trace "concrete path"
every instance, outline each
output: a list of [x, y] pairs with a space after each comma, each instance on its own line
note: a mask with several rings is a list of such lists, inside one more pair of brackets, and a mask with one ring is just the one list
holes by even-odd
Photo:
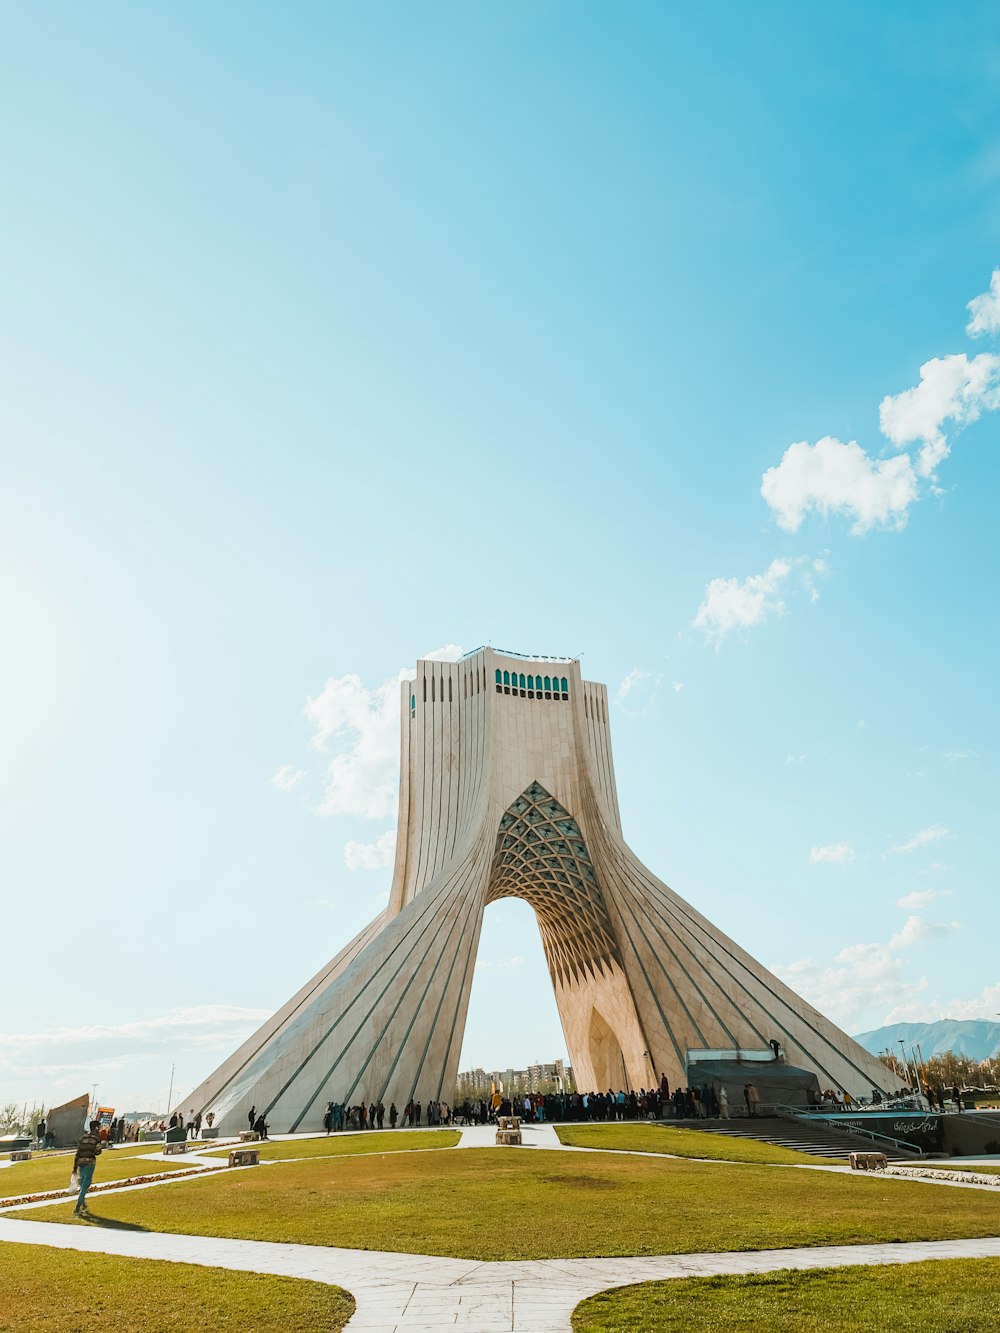
[[[549, 1150], [567, 1150], [567, 1146], [560, 1141], [552, 1124], [527, 1124], [521, 1122], [522, 1147], [543, 1148]], [[496, 1148], [496, 1125], [462, 1126], [459, 1130], [461, 1137], [458, 1148]], [[504, 1151], [517, 1151], [517, 1147], [504, 1147]]]
[[1000, 1238], [877, 1245], [838, 1246], [725, 1254], [696, 1254], [614, 1259], [571, 1259], [497, 1263], [297, 1245], [113, 1230], [0, 1217], [0, 1242], [14, 1242], [281, 1275], [336, 1284], [353, 1293], [358, 1307], [348, 1326], [352, 1333], [433, 1333], [452, 1328], [467, 1333], [569, 1333], [571, 1313], [579, 1301], [609, 1287], [658, 1279], [726, 1274], [761, 1273], [783, 1268], [808, 1269], [864, 1264], [901, 1264], [930, 1259], [1000, 1257]]

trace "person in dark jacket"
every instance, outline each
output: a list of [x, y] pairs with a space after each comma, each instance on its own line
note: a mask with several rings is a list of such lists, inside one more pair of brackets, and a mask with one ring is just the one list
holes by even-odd
[[99, 1132], [101, 1123], [97, 1120], [91, 1120], [88, 1131], [80, 1138], [74, 1159], [73, 1172], [77, 1174], [79, 1181], [79, 1193], [74, 1215], [82, 1216], [88, 1213], [85, 1198], [93, 1180], [97, 1157], [102, 1150]]

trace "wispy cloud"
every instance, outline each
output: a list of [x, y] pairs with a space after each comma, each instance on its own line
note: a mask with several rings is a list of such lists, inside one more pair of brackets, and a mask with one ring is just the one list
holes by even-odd
[[896, 1004], [883, 1019], [886, 1024], [898, 1022], [932, 1022], [942, 1019], [960, 1021], [977, 1019], [995, 1021], [1000, 1008], [1000, 982], [983, 987], [979, 995], [970, 999], [957, 997], [944, 1001], [907, 997]]
[[345, 847], [344, 858], [349, 870], [372, 870], [381, 869], [392, 865], [395, 853], [396, 831], [392, 828], [372, 843], [362, 843], [349, 840]]
[[930, 359], [919, 368], [919, 384], [898, 394], [883, 398], [879, 411], [881, 432], [897, 447], [917, 442], [921, 447], [917, 455], [917, 471], [922, 478], [931, 477], [937, 467], [949, 454], [950, 446], [943, 428], [948, 422], [958, 429], [978, 419], [983, 411], [991, 411], [1000, 406], [1000, 356], [984, 353], [971, 358], [962, 353]]
[[929, 889], [921, 891], [913, 891], [899, 898], [895, 905], [905, 910], [919, 910], [924, 908], [939, 897], [947, 896], [947, 891]]
[[[316, 810], [326, 816], [352, 815], [381, 820], [394, 813], [398, 788], [400, 684], [415, 677], [413, 668], [406, 668], [373, 687], [366, 685], [357, 674], [329, 677], [317, 695], [308, 698], [304, 711], [313, 728], [310, 746], [323, 757], [319, 778], [323, 791]], [[308, 771], [285, 763], [271, 779], [282, 790], [291, 790], [310, 775]], [[423, 655], [426, 660], [453, 661], [461, 657], [463, 649], [451, 643]]]
[[971, 316], [965, 330], [972, 338], [1000, 333], [1000, 267], [993, 271], [988, 291], [972, 299], [966, 306]]
[[475, 965], [476, 970], [505, 970], [521, 968], [524, 964], [526, 959], [522, 956], [516, 955], [504, 959], [494, 960], [488, 960], [478, 959]]
[[809, 854], [809, 862], [815, 864], [821, 863], [844, 864], [849, 863], [855, 859], [855, 854], [851, 845], [845, 842], [812, 847]]
[[940, 824], [936, 824], [921, 830], [905, 843], [889, 848], [890, 854], [908, 854], [927, 844], [949, 836], [949, 830]]
[[901, 929], [890, 938], [889, 948], [893, 950], [904, 949], [916, 944], [929, 942], [946, 936], [959, 928], [958, 921], [945, 924], [933, 924], [918, 915], [910, 915]]
[[909, 979], [903, 954], [914, 945], [941, 941], [958, 930], [958, 922], [938, 927], [912, 915], [887, 943], [856, 943], [841, 949], [830, 964], [809, 957], [789, 964], [774, 964], [771, 970], [818, 1009], [849, 1030], [858, 1030], [858, 1021], [872, 1012], [893, 1012], [902, 1006], [916, 1004], [929, 987], [925, 976]]
[[706, 586], [704, 599], [697, 612], [693, 624], [718, 646], [733, 630], [756, 626], [768, 618], [782, 614], [785, 609], [783, 592], [793, 564], [788, 560], [776, 558], [762, 574], [751, 575], [741, 581], [736, 578], [716, 578]]
[[620, 683], [614, 696], [618, 705], [632, 712], [645, 712], [654, 701], [663, 677], [640, 667], [634, 667]]
[[307, 776], [305, 770], [296, 768], [289, 764], [284, 764], [278, 768], [271, 778], [271, 783], [283, 791], [290, 792]]

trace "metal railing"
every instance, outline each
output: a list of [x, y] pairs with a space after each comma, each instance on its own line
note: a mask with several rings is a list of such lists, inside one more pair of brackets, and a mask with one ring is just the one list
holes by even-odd
[[859, 1137], [863, 1137], [877, 1143], [891, 1145], [894, 1150], [918, 1157], [924, 1157], [922, 1149], [918, 1146], [872, 1130], [842, 1123], [821, 1112], [813, 1111], [804, 1111], [800, 1108], [786, 1106], [772, 1105], [769, 1109], [776, 1113], [781, 1117], [799, 1124], [806, 1124], [816, 1121], [820, 1121], [830, 1128]]

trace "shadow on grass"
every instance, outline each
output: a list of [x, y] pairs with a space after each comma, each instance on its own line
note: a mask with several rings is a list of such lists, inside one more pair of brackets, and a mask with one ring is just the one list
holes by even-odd
[[148, 1232], [150, 1229], [142, 1225], [124, 1222], [87, 1211], [86, 1213], [74, 1220], [108, 1229], [130, 1232]]

